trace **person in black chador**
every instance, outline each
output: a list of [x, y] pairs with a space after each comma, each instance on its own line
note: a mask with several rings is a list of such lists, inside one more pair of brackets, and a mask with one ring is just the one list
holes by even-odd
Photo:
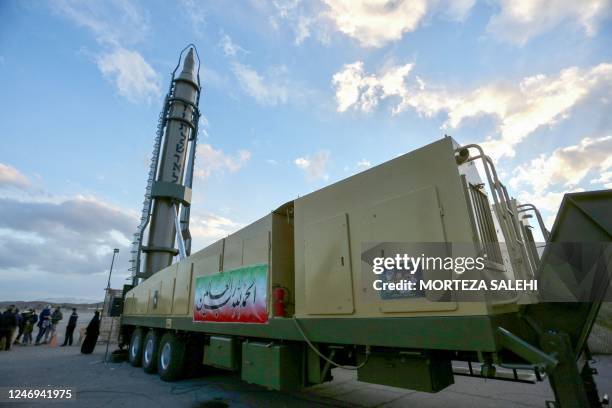
[[63, 346], [69, 345], [72, 346], [73, 340], [73, 333], [75, 329], [78, 317], [77, 311], [76, 308], [73, 308], [69, 320], [66, 330]]
[[82, 344], [81, 353], [86, 354], [91, 354], [94, 350], [99, 335], [100, 323], [100, 315], [99, 311], [96, 311], [94, 316], [88, 325], [86, 329], [86, 335], [85, 339]]
[[15, 309], [14, 305], [10, 305], [0, 316], [0, 343], [4, 338], [4, 350], [9, 351], [12, 343], [13, 334], [17, 325], [17, 321]]

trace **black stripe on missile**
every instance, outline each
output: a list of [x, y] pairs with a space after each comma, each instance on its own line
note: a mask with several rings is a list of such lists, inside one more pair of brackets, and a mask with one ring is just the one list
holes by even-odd
[[176, 101], [184, 104], [185, 105], [190, 106], [196, 111], [198, 111], [198, 107], [195, 104], [195, 103], [183, 98], [177, 97], [173, 97], [168, 100], [170, 104], [171, 103]]
[[195, 131], [195, 125], [189, 120], [181, 117], [175, 116], [169, 116], [168, 119], [168, 121], [172, 120], [177, 121], [186, 125]]

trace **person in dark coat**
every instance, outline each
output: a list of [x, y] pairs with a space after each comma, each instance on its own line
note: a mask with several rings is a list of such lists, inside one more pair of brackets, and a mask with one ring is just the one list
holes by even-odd
[[31, 316], [31, 312], [27, 309], [22, 312], [23, 313], [17, 314], [18, 326], [18, 333], [16, 338], [15, 339], [13, 344], [20, 344], [20, 340], [24, 332], [25, 327], [27, 323]]
[[25, 326], [23, 334], [23, 340], [22, 345], [31, 345], [32, 341], [32, 335], [33, 329], [36, 324], [38, 320], [38, 317], [34, 309], [30, 309], [28, 317]]
[[58, 305], [50, 316], [50, 324], [45, 332], [44, 337], [44, 343], [46, 343], [52, 339], [56, 334], [56, 329], [59, 321], [63, 319], [63, 315], [59, 306]]
[[86, 329], [86, 335], [85, 339], [82, 344], [81, 353], [86, 354], [91, 354], [94, 350], [99, 335], [100, 327], [100, 315], [99, 311], [96, 311], [94, 316], [88, 325]]
[[76, 308], [72, 308], [72, 313], [69, 318], [68, 324], [66, 328], [65, 339], [64, 337], [64, 342], [61, 347], [68, 345], [72, 346], [73, 340], [73, 333], [75, 329], [78, 317], [77, 310]]
[[10, 350], [12, 344], [12, 340], [13, 334], [17, 325], [17, 320], [13, 305], [11, 305], [2, 315], [0, 319], [1, 320], [0, 327], [0, 341], [4, 340], [4, 348], [6, 351]]
[[22, 321], [23, 323], [22, 315], [17, 307], [13, 312], [15, 317], [16, 323], [15, 331], [17, 331], [17, 335], [14, 340], [12, 344], [15, 345], [15, 344], [19, 344], [19, 339], [21, 336], [23, 332], [23, 328]]
[[4, 313], [0, 313], [0, 346], [2, 351], [5, 347], [6, 349], [6, 344], [9, 340], [9, 333], [8, 326], [9, 320], [7, 316], [6, 318]]
[[0, 350], [4, 350], [6, 346], [6, 342], [8, 339], [8, 321], [9, 320], [4, 317], [4, 313], [0, 313]]
[[37, 325], [39, 329], [36, 339], [35, 343], [36, 345], [40, 344], [40, 341], [47, 331], [51, 323], [51, 306], [47, 305], [41, 312], [39, 316]]

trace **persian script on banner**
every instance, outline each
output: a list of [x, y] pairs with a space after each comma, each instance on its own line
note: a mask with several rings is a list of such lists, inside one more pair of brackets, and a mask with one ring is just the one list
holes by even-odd
[[201, 322], [205, 321], [220, 322], [263, 323], [268, 322], [267, 299], [268, 264], [257, 264], [219, 273], [196, 277], [193, 317], [194, 322]]

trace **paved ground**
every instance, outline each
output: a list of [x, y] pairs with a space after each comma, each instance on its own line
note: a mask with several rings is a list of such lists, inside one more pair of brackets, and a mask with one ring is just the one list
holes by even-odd
[[[236, 376], [223, 372], [213, 372], [204, 377], [172, 383], [164, 383], [155, 375], [147, 375], [139, 368], [135, 368], [126, 363], [104, 365], [102, 361], [104, 346], [98, 346], [94, 355], [80, 355], [78, 347], [62, 348], [52, 348], [44, 346], [18, 347], [9, 352], [0, 352], [0, 389], [17, 386], [21, 388], [47, 386], [75, 389], [77, 394], [76, 401], [52, 404], [52, 406], [83, 407], [144, 407], [148, 408], [174, 406], [199, 408], [236, 407], [386, 407], [451, 407], [455, 408], [490, 407], [544, 407], [544, 400], [553, 398], [547, 381], [536, 385], [482, 380], [456, 376], [456, 383], [438, 394], [430, 394], [356, 382], [354, 372], [334, 370], [335, 378], [333, 382], [314, 387], [305, 392], [290, 394], [268, 391], [260, 387], [243, 383]], [[595, 366], [600, 374], [596, 377], [602, 394], [612, 390], [612, 356], [601, 356]], [[44, 403], [4, 404], [0, 406], [48, 406]]]

